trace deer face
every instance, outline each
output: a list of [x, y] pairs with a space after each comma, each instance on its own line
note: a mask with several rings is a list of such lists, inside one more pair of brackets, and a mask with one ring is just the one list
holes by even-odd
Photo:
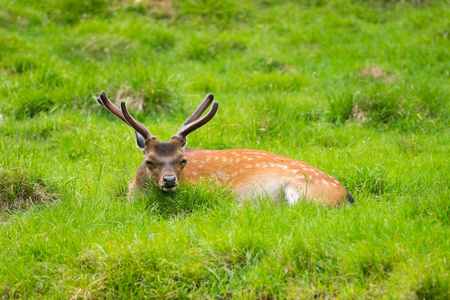
[[[150, 176], [150, 181], [164, 191], [172, 191], [176, 189], [182, 174], [182, 171], [187, 162], [184, 150], [187, 135], [209, 122], [216, 115], [219, 105], [218, 101], [213, 103], [214, 98], [214, 94], [207, 94], [204, 100], [194, 112], [181, 126], [177, 133], [173, 136], [169, 142], [159, 142], [149, 131], [143, 124], [133, 118], [127, 110], [126, 103], [122, 101], [120, 110], [109, 100], [103, 91], [98, 98], [97, 102], [135, 130], [135, 134], [137, 145], [143, 152], [146, 165], [149, 171]], [[212, 106], [209, 112], [202, 117], [201, 116], [212, 103]]]
[[156, 186], [164, 191], [173, 191], [177, 189], [183, 170], [187, 162], [187, 160], [182, 147], [182, 142], [178, 137], [174, 137], [168, 142], [159, 142], [154, 138], [146, 141], [146, 147], [144, 152], [145, 162], [150, 174], [150, 179]]

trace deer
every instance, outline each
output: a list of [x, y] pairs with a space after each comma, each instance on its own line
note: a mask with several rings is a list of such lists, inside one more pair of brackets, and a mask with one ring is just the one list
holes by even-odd
[[[212, 178], [216, 183], [230, 188], [235, 194], [238, 201], [244, 201], [267, 196], [276, 201], [284, 201], [291, 205], [304, 200], [326, 206], [334, 206], [344, 203], [354, 203], [354, 199], [346, 188], [335, 178], [306, 163], [286, 157], [261, 150], [236, 149], [216, 150], [205, 150], [186, 147], [188, 135], [210, 121], [217, 113], [220, 104], [214, 100], [214, 94], [208, 94], [191, 116], [185, 120], [175, 135], [167, 142], [161, 142], [141, 123], [131, 116], [124, 101], [120, 102], [120, 109], [111, 102], [104, 91], [97, 97], [97, 102], [132, 128], [135, 132], [136, 144], [144, 154], [144, 160], [137, 169], [134, 180], [129, 186], [129, 201], [135, 192], [148, 190], [149, 184], [155, 186], [159, 189], [166, 192], [174, 191], [178, 188], [180, 181], [195, 183], [207, 178]], [[210, 110], [202, 117], [203, 113], [211, 106]]]

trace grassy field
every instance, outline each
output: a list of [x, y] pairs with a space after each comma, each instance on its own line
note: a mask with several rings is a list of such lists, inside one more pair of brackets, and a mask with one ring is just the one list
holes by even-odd
[[[60, 1], [0, 0], [0, 299], [21, 298], [87, 299], [110, 298], [191, 298], [310, 299], [325, 298], [448, 299], [450, 291], [450, 100], [450, 3], [446, 1], [383, 1], [183, 0]], [[214, 93], [221, 104], [218, 114], [210, 123], [189, 136], [189, 147], [208, 149], [249, 148], [265, 150], [304, 161], [336, 177], [355, 196], [356, 204], [329, 209], [303, 203], [295, 206], [276, 205], [269, 199], [239, 205], [229, 191], [206, 182], [183, 187], [175, 194], [154, 193], [130, 203], [126, 201], [127, 187], [143, 157], [136, 147], [132, 130], [98, 105], [94, 99], [103, 89], [114, 101], [127, 100], [132, 113], [161, 140], [168, 140], [208, 92]]]

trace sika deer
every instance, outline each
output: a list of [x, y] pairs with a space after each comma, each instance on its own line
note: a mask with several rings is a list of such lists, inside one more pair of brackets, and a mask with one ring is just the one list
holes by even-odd
[[[204, 100], [191, 116], [184, 122], [178, 131], [169, 142], [159, 142], [148, 130], [144, 125], [134, 119], [128, 112], [125, 102], [121, 101], [121, 110], [111, 103], [103, 91], [96, 101], [135, 130], [136, 141], [138, 146], [144, 154], [144, 162], [139, 166], [134, 180], [129, 187], [130, 192], [143, 189], [148, 183], [152, 183], [164, 191], [172, 191], [177, 189], [180, 180], [195, 182], [208, 177], [212, 177], [220, 184], [231, 187], [239, 199], [248, 199], [267, 195], [275, 199], [285, 199], [290, 205], [305, 199], [309, 201], [329, 205], [336, 205], [347, 201], [353, 203], [353, 198], [344, 186], [331, 176], [303, 162], [260, 150], [231, 149], [227, 150], [205, 150], [189, 148], [185, 148], [187, 135], [209, 122], [215, 115], [219, 106], [218, 102], [213, 103], [214, 95], [209, 93]], [[212, 103], [212, 107], [206, 116], [200, 117]]]

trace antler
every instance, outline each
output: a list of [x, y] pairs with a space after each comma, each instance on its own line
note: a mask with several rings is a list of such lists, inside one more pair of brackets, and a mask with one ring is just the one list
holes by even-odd
[[190, 117], [183, 123], [175, 136], [179, 138], [183, 141], [185, 141], [188, 134], [194, 131], [204, 125], [208, 122], [214, 117], [218, 110], [219, 104], [217, 101], [213, 103], [211, 108], [209, 112], [205, 116], [200, 119], [199, 118], [204, 112], [211, 104], [214, 99], [214, 95], [210, 93], [206, 95], [205, 99], [203, 101]]
[[146, 139], [150, 139], [154, 137], [145, 126], [141, 123], [135, 120], [129, 113], [127, 109], [124, 101], [121, 102], [121, 110], [114, 105], [107, 97], [105, 92], [103, 90], [97, 99], [98, 103], [103, 106], [131, 127]]
[[146, 139], [150, 139], [154, 137], [145, 126], [141, 123], [135, 120], [129, 113], [126, 107], [126, 104], [123, 100], [121, 103], [121, 108], [123, 115], [130, 126], [132, 127]]

